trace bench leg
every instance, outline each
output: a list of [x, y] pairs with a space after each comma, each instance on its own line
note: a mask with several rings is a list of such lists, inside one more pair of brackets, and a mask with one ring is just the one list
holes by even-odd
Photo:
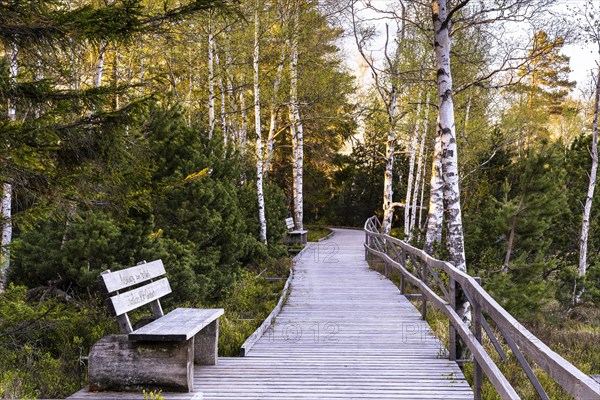
[[133, 342], [129, 340], [127, 335], [109, 335], [96, 342], [90, 351], [89, 360], [89, 392], [110, 390], [123, 391], [139, 391], [143, 389], [161, 389], [169, 391], [176, 391], [189, 392], [193, 391], [193, 381], [194, 365], [192, 360], [194, 352], [194, 338], [184, 342]]
[[218, 357], [218, 335], [219, 331], [218, 318], [203, 329], [194, 337], [195, 345], [195, 353], [194, 360], [195, 364], [204, 365], [216, 365]]

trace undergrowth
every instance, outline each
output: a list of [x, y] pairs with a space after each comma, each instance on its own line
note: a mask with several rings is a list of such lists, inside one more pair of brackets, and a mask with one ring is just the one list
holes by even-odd
[[[86, 359], [92, 345], [105, 335], [119, 333], [115, 318], [109, 315], [103, 304], [103, 298], [92, 294], [87, 298], [83, 299], [51, 287], [32, 288], [10, 285], [4, 293], [0, 293], [0, 398], [30, 399], [43, 398], [64, 398], [76, 392], [87, 383]], [[173, 306], [199, 306], [225, 308], [225, 313], [220, 320], [219, 356], [238, 356], [240, 347], [268, 315], [277, 303], [292, 263], [290, 258], [271, 259], [252, 268], [242, 269], [233, 285], [224, 294], [222, 300], [207, 305], [179, 304]], [[143, 308], [129, 314], [133, 322], [149, 313]], [[149, 393], [150, 398], [160, 398], [160, 394]], [[284, 278], [270, 281], [266, 278]]]
[[326, 237], [328, 235], [332, 232], [331, 229], [322, 226], [314, 225], [307, 225], [306, 229], [308, 229], [307, 240], [310, 242], [315, 242], [322, 238]]

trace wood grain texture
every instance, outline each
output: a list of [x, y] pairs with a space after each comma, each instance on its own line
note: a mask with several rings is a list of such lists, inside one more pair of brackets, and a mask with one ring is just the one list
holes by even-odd
[[[126, 335], [109, 335], [96, 342], [90, 351], [89, 360], [89, 388], [91, 392], [102, 390], [140, 391], [159, 387], [168, 390], [189, 392], [193, 391], [193, 375], [194, 371], [193, 356], [193, 341], [169, 343], [137, 342], [131, 342]], [[104, 395], [96, 392], [97, 396]]]
[[166, 315], [156, 320], [129, 334], [129, 340], [136, 341], [161, 341], [165, 342], [172, 341], [183, 341], [191, 338], [218, 318], [224, 313], [224, 309], [206, 309], [184, 308], [177, 308]]
[[[274, 323], [243, 358], [220, 358], [217, 366], [195, 366], [195, 391], [189, 396], [202, 394], [205, 400], [229, 399], [314, 400], [343, 399], [428, 399], [473, 400], [473, 393], [457, 364], [447, 359], [445, 349], [426, 323], [421, 320], [419, 311], [400, 293], [393, 283], [369, 268], [364, 259], [364, 231], [336, 229], [334, 238], [318, 243], [310, 243], [295, 265], [290, 294], [286, 303]], [[76, 400], [95, 398], [109, 399], [111, 395], [92, 397], [83, 390], [70, 398]], [[168, 400], [182, 399], [181, 395], [163, 392], [163, 397]]]
[[163, 278], [138, 288], [113, 296], [109, 299], [114, 313], [118, 316], [159, 299], [167, 294], [171, 293], [171, 288], [167, 278]]
[[112, 272], [103, 273], [100, 276], [104, 283], [108, 293], [111, 293], [149, 280], [161, 276], [165, 274], [165, 270], [163, 265], [162, 260], [156, 260], [149, 263], [140, 264], [140, 265]]

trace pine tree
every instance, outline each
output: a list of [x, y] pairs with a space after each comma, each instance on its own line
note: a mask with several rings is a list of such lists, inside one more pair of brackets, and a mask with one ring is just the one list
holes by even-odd
[[567, 201], [564, 191], [564, 168], [560, 145], [553, 144], [534, 149], [529, 149], [526, 157], [520, 158], [511, 167], [512, 173], [503, 184], [501, 198], [495, 201], [497, 209], [494, 221], [505, 248], [504, 260], [501, 272], [494, 275], [490, 285], [507, 304], [509, 311], [530, 317], [539, 311], [539, 306], [553, 294], [547, 288], [547, 278], [558, 271], [560, 263], [551, 250], [558, 234], [555, 227], [567, 209]]

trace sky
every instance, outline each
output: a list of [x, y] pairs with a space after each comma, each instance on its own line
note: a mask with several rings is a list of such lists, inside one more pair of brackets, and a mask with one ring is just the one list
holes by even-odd
[[[598, 46], [595, 44], [570, 44], [563, 47], [563, 53], [569, 57], [571, 70], [570, 79], [577, 81], [577, 88], [575, 89], [574, 96], [579, 97], [582, 91], [589, 88], [591, 84], [591, 72], [597, 68], [597, 63], [599, 58], [598, 51]], [[354, 37], [350, 36], [344, 39], [342, 43], [342, 47], [347, 56], [345, 59], [349, 70], [358, 78], [358, 82], [362, 85], [367, 85], [371, 82], [370, 73], [356, 48]], [[384, 21], [377, 25], [379, 35], [378, 39], [373, 45], [373, 54], [381, 56], [381, 52], [376, 50], [383, 48], [385, 38]], [[566, 5], [583, 4], [583, 0], [561, 0], [556, 8], [559, 14], [567, 12]], [[384, 8], [389, 4], [393, 3], [393, 0], [370, 0], [379, 8]], [[598, 5], [600, 8], [600, 0], [594, 0]]]

